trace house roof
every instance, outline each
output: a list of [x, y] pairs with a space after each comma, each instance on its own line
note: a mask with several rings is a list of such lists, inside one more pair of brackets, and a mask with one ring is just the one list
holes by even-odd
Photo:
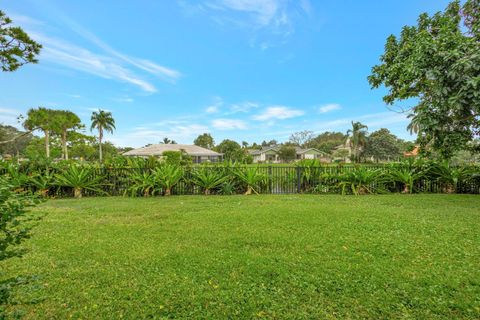
[[123, 155], [128, 156], [161, 156], [164, 152], [169, 151], [182, 151], [191, 156], [221, 156], [222, 154], [211, 150], [194, 145], [174, 144], [156, 144], [145, 147], [136, 149], [134, 149], [124, 153]]
[[[271, 147], [266, 147], [260, 150], [251, 150], [249, 153], [252, 155], [258, 155], [271, 151], [277, 152], [280, 150], [280, 146], [269, 146]], [[299, 147], [295, 147], [296, 151], [296, 154], [303, 154], [308, 152], [311, 151], [317, 152], [321, 154], [325, 154], [325, 152], [323, 152], [315, 148], [309, 148], [303, 149]]]

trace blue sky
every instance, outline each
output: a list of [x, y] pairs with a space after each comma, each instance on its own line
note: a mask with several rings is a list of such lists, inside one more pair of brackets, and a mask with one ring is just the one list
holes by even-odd
[[74, 110], [88, 125], [91, 112], [99, 108], [111, 111], [116, 119], [117, 131], [107, 139], [118, 145], [138, 147], [168, 137], [180, 143], [191, 143], [198, 134], [210, 132], [217, 143], [226, 138], [250, 142], [274, 139], [285, 141], [294, 131], [311, 130], [317, 133], [325, 131], [346, 131], [352, 119], [367, 124], [372, 131], [385, 126], [400, 137], [412, 139], [405, 129], [408, 122], [403, 115], [389, 110], [382, 101], [383, 90], [371, 90], [366, 78], [382, 52], [388, 34], [398, 33], [403, 25], [414, 24], [420, 12], [434, 12], [445, 9], [448, 0], [404, 0], [400, 1], [356, 0], [333, 1], [313, 0], [174, 0], [100, 1], [9, 0], [0, 2], [0, 8], [44, 46], [38, 65], [28, 65], [13, 73], [0, 73], [0, 122], [14, 125], [16, 115], [37, 106]]

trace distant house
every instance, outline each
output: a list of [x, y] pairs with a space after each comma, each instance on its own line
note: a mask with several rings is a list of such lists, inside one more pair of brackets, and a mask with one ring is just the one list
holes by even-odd
[[404, 152], [404, 157], [416, 157], [418, 156], [420, 152], [420, 148], [419, 146], [415, 146], [412, 151], [408, 152]]
[[[281, 163], [282, 161], [279, 156], [280, 146], [272, 146], [264, 147], [260, 150], [250, 150], [249, 153], [253, 158], [253, 162], [256, 163], [266, 162], [267, 163]], [[327, 154], [314, 148], [303, 149], [299, 147], [295, 147], [296, 151], [296, 160], [312, 159], [316, 159], [322, 162], [331, 162]]]
[[192, 157], [192, 161], [195, 163], [212, 162], [220, 162], [223, 158], [223, 154], [204, 148], [195, 145], [173, 144], [155, 144], [145, 147], [131, 150], [122, 154], [125, 156], [147, 157], [154, 156], [159, 157], [163, 156], [164, 152], [169, 151], [174, 151], [183, 152], [188, 155]]

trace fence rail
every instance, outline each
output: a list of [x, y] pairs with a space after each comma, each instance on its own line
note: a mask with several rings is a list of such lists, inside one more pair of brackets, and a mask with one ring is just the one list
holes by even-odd
[[[257, 192], [263, 194], [333, 193], [341, 193], [337, 185], [338, 181], [333, 178], [327, 183], [324, 176], [332, 177], [357, 170], [359, 166], [349, 165], [343, 166], [325, 166], [311, 167], [289, 166], [256, 166], [257, 173], [263, 176], [263, 180], [256, 188]], [[104, 194], [115, 196], [124, 195], [134, 183], [132, 179], [133, 174], [151, 173], [153, 168], [95, 168], [93, 172], [93, 178], [102, 177], [101, 193], [85, 190], [84, 195], [89, 196], [98, 196]], [[202, 167], [193, 166], [185, 169], [183, 177], [170, 192], [175, 195], [191, 195], [202, 194], [203, 190], [192, 181], [196, 170], [217, 170], [230, 177], [235, 186], [234, 193], [243, 193], [247, 186], [235, 178], [234, 170], [239, 168], [224, 167], [220, 166]], [[437, 179], [421, 179], [416, 183], [415, 188], [418, 192], [435, 193], [442, 193], [447, 191], [446, 185]], [[480, 194], [480, 171], [477, 178], [457, 184], [455, 192], [459, 193]], [[56, 187], [50, 191], [52, 196], [64, 197], [73, 196], [73, 189], [65, 187]], [[391, 167], [383, 165], [370, 165], [362, 167], [368, 170], [388, 171]], [[392, 192], [402, 192], [402, 185], [390, 183], [385, 189]], [[377, 190], [385, 186], [378, 182], [372, 182], [368, 187], [373, 190]], [[50, 172], [60, 173], [61, 169], [51, 167]], [[220, 188], [212, 189], [213, 193], [221, 193]], [[0, 174], [5, 174], [5, 171], [0, 171]]]

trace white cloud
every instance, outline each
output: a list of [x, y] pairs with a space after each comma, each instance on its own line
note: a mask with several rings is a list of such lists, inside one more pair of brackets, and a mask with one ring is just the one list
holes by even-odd
[[76, 70], [95, 75], [104, 78], [129, 83], [138, 87], [144, 91], [150, 93], [158, 91], [150, 80], [146, 80], [145, 72], [167, 82], [174, 83], [181, 77], [181, 72], [158, 64], [146, 59], [133, 57], [122, 53], [114, 49], [90, 32], [60, 12], [56, 12], [56, 17], [62, 23], [62, 27], [68, 27], [72, 31], [96, 46], [96, 49], [88, 49], [64, 40], [50, 36], [39, 31], [42, 27], [43, 23], [24, 16], [17, 16], [18, 20], [28, 22], [26, 27], [28, 32], [36, 41], [41, 42], [43, 46], [40, 57], [41, 61], [47, 61], [67, 67]]
[[322, 113], [327, 113], [332, 111], [339, 110], [341, 109], [341, 105], [337, 104], [327, 104], [319, 107], [319, 112]]
[[218, 113], [223, 105], [224, 103], [222, 98], [220, 97], [214, 97], [214, 102], [204, 110], [207, 113]]
[[21, 126], [19, 122], [18, 117], [23, 113], [19, 110], [10, 108], [0, 108], [0, 124], [6, 125], [10, 125], [15, 127], [20, 128]]
[[258, 114], [254, 116], [253, 117], [254, 120], [263, 121], [271, 120], [274, 119], [278, 119], [282, 120], [286, 119], [300, 116], [304, 114], [304, 111], [296, 109], [292, 109], [284, 106], [271, 106], [266, 109], [263, 113]]
[[212, 121], [212, 126], [217, 129], [220, 130], [236, 130], [234, 129], [242, 130], [247, 129], [247, 126], [245, 122], [241, 120], [235, 119], [216, 119]]
[[180, 6], [189, 14], [205, 14], [218, 24], [223, 26], [230, 25], [252, 31], [254, 35], [249, 40], [251, 46], [260, 48], [262, 51], [274, 46], [285, 43], [285, 39], [294, 33], [297, 20], [312, 16], [313, 9], [310, 0], [209, 0], [205, 0], [196, 4], [191, 4], [181, 0], [177, 0]]
[[230, 113], [234, 113], [243, 112], [245, 113], [250, 111], [250, 110], [258, 108], [260, 106], [258, 103], [252, 102], [242, 102], [244, 103], [234, 104], [230, 107]]
[[118, 102], [129, 103], [135, 102], [134, 101], [134, 99], [130, 97], [120, 97], [122, 98], [118, 98], [112, 99]]

